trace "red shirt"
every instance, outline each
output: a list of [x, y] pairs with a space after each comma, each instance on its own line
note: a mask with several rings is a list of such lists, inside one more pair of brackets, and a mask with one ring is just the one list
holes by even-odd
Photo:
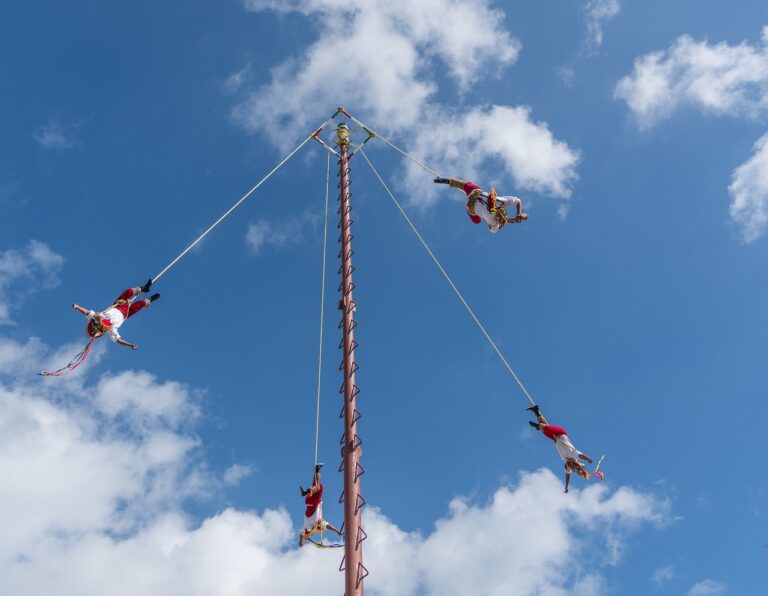
[[552, 425], [544, 425], [541, 429], [544, 434], [549, 438], [556, 441], [556, 437], [562, 435], [568, 435], [565, 429], [561, 427]]
[[312, 493], [308, 494], [305, 498], [305, 503], [307, 506], [305, 512], [305, 517], [311, 517], [315, 512], [318, 506], [322, 502], [323, 486], [320, 482], [312, 487], [316, 490]]

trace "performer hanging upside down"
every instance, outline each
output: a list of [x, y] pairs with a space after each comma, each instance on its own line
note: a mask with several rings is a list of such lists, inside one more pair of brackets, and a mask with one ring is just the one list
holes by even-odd
[[299, 536], [299, 541], [298, 546], [302, 547], [307, 540], [315, 533], [322, 533], [325, 529], [329, 529], [337, 534], [341, 536], [342, 532], [323, 519], [322, 514], [322, 502], [323, 486], [320, 482], [320, 470], [324, 464], [316, 464], [311, 487], [307, 490], [300, 486], [300, 494], [305, 497], [306, 508], [304, 524]]
[[[478, 224], [484, 220], [490, 231], [494, 234], [508, 223], [518, 223], [528, 219], [527, 213], [522, 212], [522, 204], [519, 198], [511, 196], [498, 196], [494, 187], [487, 193], [472, 182], [438, 177], [433, 180], [437, 184], [448, 184], [452, 187], [462, 190], [467, 196], [467, 201], [466, 205], [467, 213], [472, 222]], [[507, 208], [514, 205], [516, 212], [514, 217], [509, 217]]]
[[152, 283], [150, 278], [143, 286], [126, 289], [116, 300], [113, 305], [101, 312], [97, 313], [95, 311], [86, 309], [76, 304], [72, 304], [72, 308], [89, 318], [86, 327], [86, 334], [94, 339], [100, 337], [106, 333], [112, 341], [137, 351], [137, 346], [121, 338], [118, 329], [125, 321], [159, 298], [161, 294], [155, 294], [146, 299], [135, 300], [139, 294], [148, 292]]
[[595, 471], [591, 474], [587, 471], [585, 466], [578, 460], [583, 460], [591, 464], [593, 461], [589, 456], [577, 450], [572, 444], [565, 430], [561, 427], [548, 424], [548, 423], [541, 413], [538, 404], [525, 409], [533, 412], [537, 418], [537, 422], [528, 421], [530, 425], [539, 430], [546, 436], [554, 441], [557, 451], [564, 463], [565, 471], [565, 493], [569, 493], [569, 485], [571, 472], [575, 472], [586, 480], [590, 479], [593, 475], [603, 481], [603, 473], [599, 471], [599, 462]]

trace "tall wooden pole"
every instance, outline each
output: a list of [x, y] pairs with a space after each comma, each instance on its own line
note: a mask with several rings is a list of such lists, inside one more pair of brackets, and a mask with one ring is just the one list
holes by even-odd
[[342, 312], [343, 385], [341, 390], [344, 400], [342, 412], [344, 423], [344, 432], [341, 443], [342, 465], [344, 476], [344, 491], [342, 495], [344, 506], [344, 520], [345, 554], [341, 567], [345, 573], [345, 596], [363, 596], [363, 580], [368, 573], [363, 564], [363, 553], [362, 542], [367, 538], [361, 524], [362, 508], [365, 502], [360, 493], [360, 476], [365, 472], [359, 461], [362, 442], [357, 432], [357, 425], [360, 415], [356, 407], [359, 390], [355, 383], [355, 373], [358, 368], [354, 354], [357, 344], [354, 338], [355, 321], [354, 316], [356, 305], [353, 299], [353, 282], [351, 218], [349, 167], [348, 163], [349, 131], [345, 123], [341, 122], [337, 129], [337, 142], [339, 150], [340, 206], [339, 210], [341, 235], [340, 240], [341, 278], [339, 307]]

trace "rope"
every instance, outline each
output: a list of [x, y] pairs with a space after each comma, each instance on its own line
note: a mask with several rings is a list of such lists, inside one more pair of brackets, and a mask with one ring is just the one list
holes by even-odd
[[515, 372], [509, 364], [485, 328], [467, 302], [444, 268], [442, 266], [430, 248], [402, 207], [390, 190], [370, 160], [362, 149], [359, 150], [384, 188], [398, 209], [436, 265], [450, 285], [462, 303], [482, 332], [518, 385], [533, 406], [535, 402]]
[[[152, 284], [156, 282], [183, 257], [225, 219], [281, 167], [310, 140], [313, 138], [314, 133], [306, 138], [281, 161], [265, 176], [252, 188], [244, 195], [228, 210], [206, 230], [185, 249], [152, 279]], [[321, 128], [331, 120], [329, 119], [322, 123]]]
[[385, 143], [411, 161], [432, 174], [437, 177], [441, 177], [439, 173], [414, 157], [388, 140], [372, 129], [368, 127], [363, 123], [349, 114], [347, 114], [353, 121], [382, 140]]
[[335, 543], [327, 544], [322, 541], [322, 537], [320, 542], [315, 541], [313, 538], [307, 538], [306, 541], [312, 544], [318, 548], [325, 549], [335, 549], [344, 547], [344, 543]]
[[42, 371], [37, 375], [46, 377], [53, 376], [63, 376], [75, 370], [87, 357], [96, 338], [92, 337], [86, 345], [78, 354], [73, 357], [67, 365], [53, 372]]
[[314, 465], [317, 466], [318, 458], [319, 429], [320, 415], [321, 389], [322, 356], [323, 348], [324, 297], [325, 293], [326, 266], [327, 244], [328, 212], [328, 204], [330, 177], [330, 153], [327, 153], [327, 160], [324, 224], [322, 277], [319, 334], [318, 364], [317, 379], [316, 420], [315, 436], [314, 459]]

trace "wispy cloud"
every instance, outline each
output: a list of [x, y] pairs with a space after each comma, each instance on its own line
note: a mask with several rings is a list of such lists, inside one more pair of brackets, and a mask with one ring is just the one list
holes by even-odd
[[25, 299], [40, 288], [48, 288], [55, 287], [59, 282], [59, 275], [65, 259], [44, 243], [32, 239], [24, 248], [0, 251], [0, 325], [11, 323], [11, 312], [21, 306]]
[[90, 118], [67, 121], [63, 121], [57, 117], [52, 116], [49, 120], [47, 124], [41, 126], [36, 129], [33, 135], [38, 144], [45, 149], [62, 151], [80, 146], [81, 142], [79, 136], [80, 131]]
[[223, 84], [224, 90], [230, 93], [237, 93], [249, 79], [250, 71], [250, 64], [246, 64], [245, 66], [229, 75], [225, 80]]
[[317, 224], [319, 220], [317, 216], [309, 211], [305, 211], [296, 214], [289, 218], [284, 218], [277, 220], [268, 220], [263, 218], [249, 225], [245, 237], [246, 244], [255, 255], [268, 248], [277, 249], [302, 243], [307, 229]]
[[730, 212], [731, 218], [740, 228], [741, 237], [746, 244], [752, 242], [764, 234], [768, 221], [768, 133], [755, 143], [751, 158], [734, 170], [731, 183], [728, 189], [731, 197]]
[[595, 53], [603, 43], [603, 26], [609, 20], [617, 16], [621, 10], [621, 6], [619, 0], [589, 0], [584, 7], [584, 11], [587, 30], [584, 46], [585, 50], [589, 53]]
[[665, 583], [669, 581], [675, 577], [675, 569], [673, 565], [668, 565], [656, 569], [652, 575], [651, 580], [656, 586], [660, 586]]
[[253, 467], [241, 464], [234, 464], [226, 469], [223, 476], [223, 482], [228, 486], [237, 485], [240, 481], [249, 476], [253, 473]]
[[705, 579], [693, 585], [687, 593], [687, 596], [719, 596], [726, 593], [726, 584], [709, 579]]

